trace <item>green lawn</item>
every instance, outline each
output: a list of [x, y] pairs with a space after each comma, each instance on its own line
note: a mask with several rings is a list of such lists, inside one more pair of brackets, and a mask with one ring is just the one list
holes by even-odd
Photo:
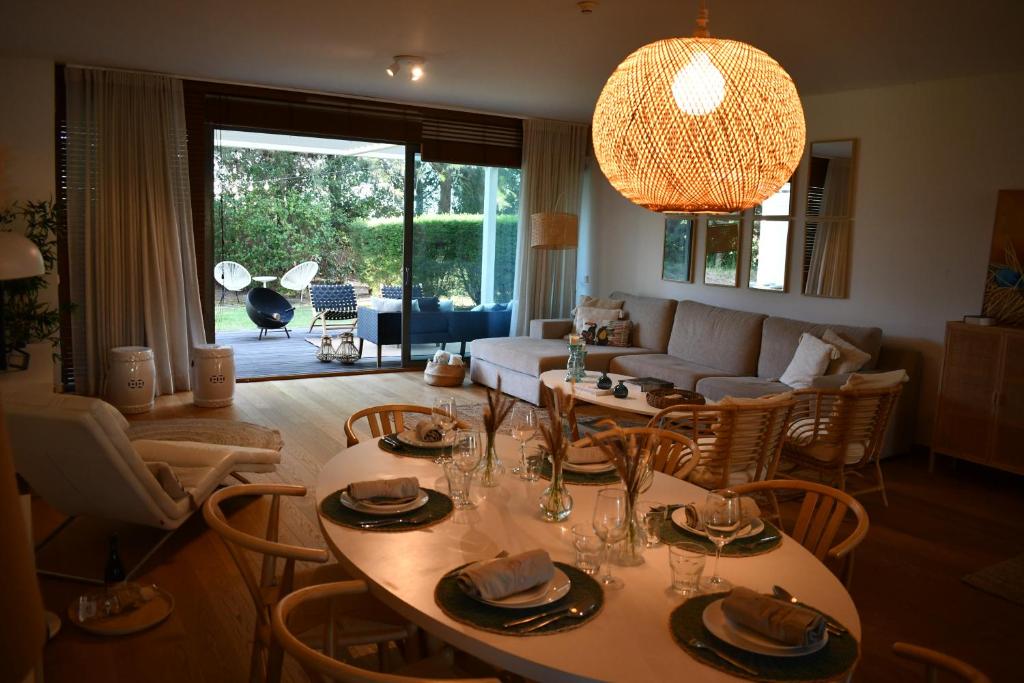
[[[230, 331], [253, 330], [257, 328], [249, 318], [246, 312], [244, 304], [229, 302], [226, 298], [224, 303], [218, 303], [215, 308], [215, 330], [220, 331]], [[289, 325], [290, 329], [300, 330], [304, 332], [308, 330], [313, 317], [312, 306], [308, 303], [297, 304], [294, 300], [292, 303], [295, 307], [295, 316]]]

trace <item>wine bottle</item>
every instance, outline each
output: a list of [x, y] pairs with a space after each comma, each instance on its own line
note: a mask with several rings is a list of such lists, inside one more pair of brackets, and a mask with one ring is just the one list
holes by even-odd
[[126, 578], [124, 568], [119, 553], [119, 541], [117, 535], [112, 535], [110, 541], [109, 552], [104, 575], [104, 581], [107, 585], [111, 585], [123, 582]]

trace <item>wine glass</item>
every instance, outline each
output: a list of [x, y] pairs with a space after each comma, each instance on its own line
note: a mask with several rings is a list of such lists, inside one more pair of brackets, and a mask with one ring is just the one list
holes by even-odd
[[521, 464], [512, 469], [512, 473], [518, 473], [521, 479], [530, 481], [534, 478], [528, 465], [525, 447], [527, 442], [533, 439], [537, 430], [537, 419], [535, 410], [527, 404], [518, 401], [513, 408], [511, 418], [511, 436], [520, 443]]
[[453, 453], [453, 460], [455, 465], [463, 474], [465, 483], [464, 490], [464, 504], [460, 507], [467, 508], [475, 507], [470, 498], [470, 487], [474, 473], [480, 462], [482, 455], [482, 444], [481, 433], [474, 431], [460, 431], [457, 435], [456, 443]]
[[713, 574], [702, 582], [703, 588], [709, 592], [722, 592], [731, 590], [732, 584], [718, 575], [718, 567], [723, 547], [736, 537], [742, 526], [741, 497], [732, 490], [726, 490], [719, 493], [713, 492], [708, 494], [703, 517], [703, 525], [708, 537], [716, 546], [716, 555]]
[[612, 576], [610, 559], [612, 546], [625, 537], [628, 525], [626, 492], [620, 489], [607, 488], [598, 492], [592, 521], [595, 532], [604, 543], [604, 559], [605, 573], [599, 581], [608, 589], [618, 589], [624, 586], [623, 581], [617, 577]]
[[434, 421], [440, 428], [445, 435], [453, 428], [457, 420], [457, 412], [455, 399], [451, 396], [436, 398], [433, 403], [432, 414]]

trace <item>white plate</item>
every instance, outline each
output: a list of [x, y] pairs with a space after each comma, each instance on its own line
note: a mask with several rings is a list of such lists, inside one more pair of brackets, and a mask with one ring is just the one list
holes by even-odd
[[510, 609], [520, 609], [536, 607], [551, 604], [563, 598], [569, 591], [571, 587], [571, 582], [568, 576], [559, 568], [555, 566], [553, 578], [548, 582], [522, 592], [514, 594], [498, 600], [488, 600], [481, 597], [473, 596], [480, 601], [491, 606]]
[[453, 446], [456, 438], [456, 433], [450, 430], [440, 442], [429, 442], [418, 439], [415, 430], [407, 430], [405, 431], [396, 433], [396, 438], [403, 443], [419, 448], [434, 448], [438, 449]]
[[340, 500], [343, 505], [355, 511], [367, 514], [376, 515], [391, 515], [405, 513], [419, 508], [426, 504], [429, 498], [429, 494], [421, 488], [415, 500], [398, 505], [381, 504], [364, 501], [358, 501], [350, 497], [347, 492], [340, 493]]
[[[707, 537], [706, 531], [691, 527], [687, 522], [685, 512], [685, 508], [680, 507], [673, 511], [671, 518], [672, 522], [686, 531], [699, 536]], [[758, 534], [764, 530], [764, 524], [761, 519], [757, 519], [752, 522], [735, 537], [738, 539], [747, 538]]]
[[610, 461], [594, 463], [580, 464], [574, 464], [567, 461], [563, 463], [564, 470], [583, 473], [601, 473], [615, 470], [614, 466]]
[[816, 652], [824, 647], [828, 641], [827, 630], [820, 641], [808, 646], [789, 646], [766, 637], [729, 619], [722, 609], [722, 599], [710, 603], [703, 613], [702, 619], [705, 626], [714, 636], [731, 645], [747, 651], [768, 656], [787, 657], [802, 656]]

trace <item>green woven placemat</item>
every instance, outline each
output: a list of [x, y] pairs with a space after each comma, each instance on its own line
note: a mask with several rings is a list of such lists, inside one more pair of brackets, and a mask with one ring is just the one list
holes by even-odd
[[[673, 638], [690, 656], [711, 667], [742, 678], [760, 681], [808, 681], [812, 682], [837, 680], [852, 669], [859, 658], [859, 643], [849, 632], [841, 636], [829, 634], [828, 642], [819, 652], [797, 657], [773, 657], [748, 652], [723, 642], [710, 633], [704, 625], [702, 618], [704, 609], [714, 601], [723, 598], [722, 593], [691, 598], [675, 609], [670, 616], [669, 625]], [[710, 651], [693, 647], [688, 643], [694, 637], [715, 647], [758, 672], [758, 676], [753, 676], [723, 661]]]
[[422, 488], [428, 495], [428, 502], [418, 509], [390, 516], [397, 518], [410, 519], [414, 522], [383, 526], [378, 528], [362, 528], [360, 522], [373, 521], [385, 519], [389, 516], [374, 515], [358, 512], [343, 505], [340, 500], [341, 490], [334, 492], [321, 501], [319, 508], [322, 515], [333, 522], [346, 527], [367, 531], [382, 532], [401, 532], [427, 528], [443, 521], [450, 516], [454, 508], [453, 502], [447, 495], [428, 488]]
[[[781, 531], [770, 522], [762, 520], [764, 524], [764, 529], [756, 535], [741, 539], [736, 539], [725, 545], [722, 551], [722, 557], [746, 557], [759, 555], [772, 551], [781, 545], [783, 541]], [[668, 508], [668, 516], [661, 526], [659, 536], [662, 541], [669, 545], [682, 542], [693, 543], [705, 549], [706, 553], [710, 555], [715, 554], [715, 544], [705, 537], [688, 532], [676, 525], [671, 519], [672, 513], [681, 506], [675, 505]]]
[[[457, 573], [462, 567], [452, 570], [439, 581], [435, 589], [435, 601], [445, 614], [454, 620], [482, 630], [509, 636], [531, 636], [552, 634], [579, 628], [597, 616], [603, 607], [604, 597], [602, 588], [594, 579], [575, 567], [556, 561], [555, 565], [570, 578], [571, 586], [568, 594], [555, 603], [539, 607], [522, 609], [507, 609], [490, 606], [469, 597], [457, 584]], [[560, 619], [529, 633], [522, 632], [529, 624], [506, 629], [503, 623], [548, 611], [558, 606], [568, 607], [576, 604], [596, 604], [596, 609], [585, 617]]]
[[452, 455], [452, 447], [432, 448], [425, 448], [413, 446], [399, 442], [392, 442], [388, 440], [388, 436], [378, 440], [378, 446], [383, 450], [392, 454], [405, 457], [422, 458], [427, 458], [434, 459], [440, 457]]
[[[604, 486], [616, 483], [620, 481], [618, 474], [614, 471], [595, 473], [587, 473], [570, 471], [563, 468], [563, 480], [568, 484], [572, 484], [590, 486]], [[541, 465], [540, 476], [546, 480], [550, 480], [552, 475], [552, 463], [545, 457]]]

